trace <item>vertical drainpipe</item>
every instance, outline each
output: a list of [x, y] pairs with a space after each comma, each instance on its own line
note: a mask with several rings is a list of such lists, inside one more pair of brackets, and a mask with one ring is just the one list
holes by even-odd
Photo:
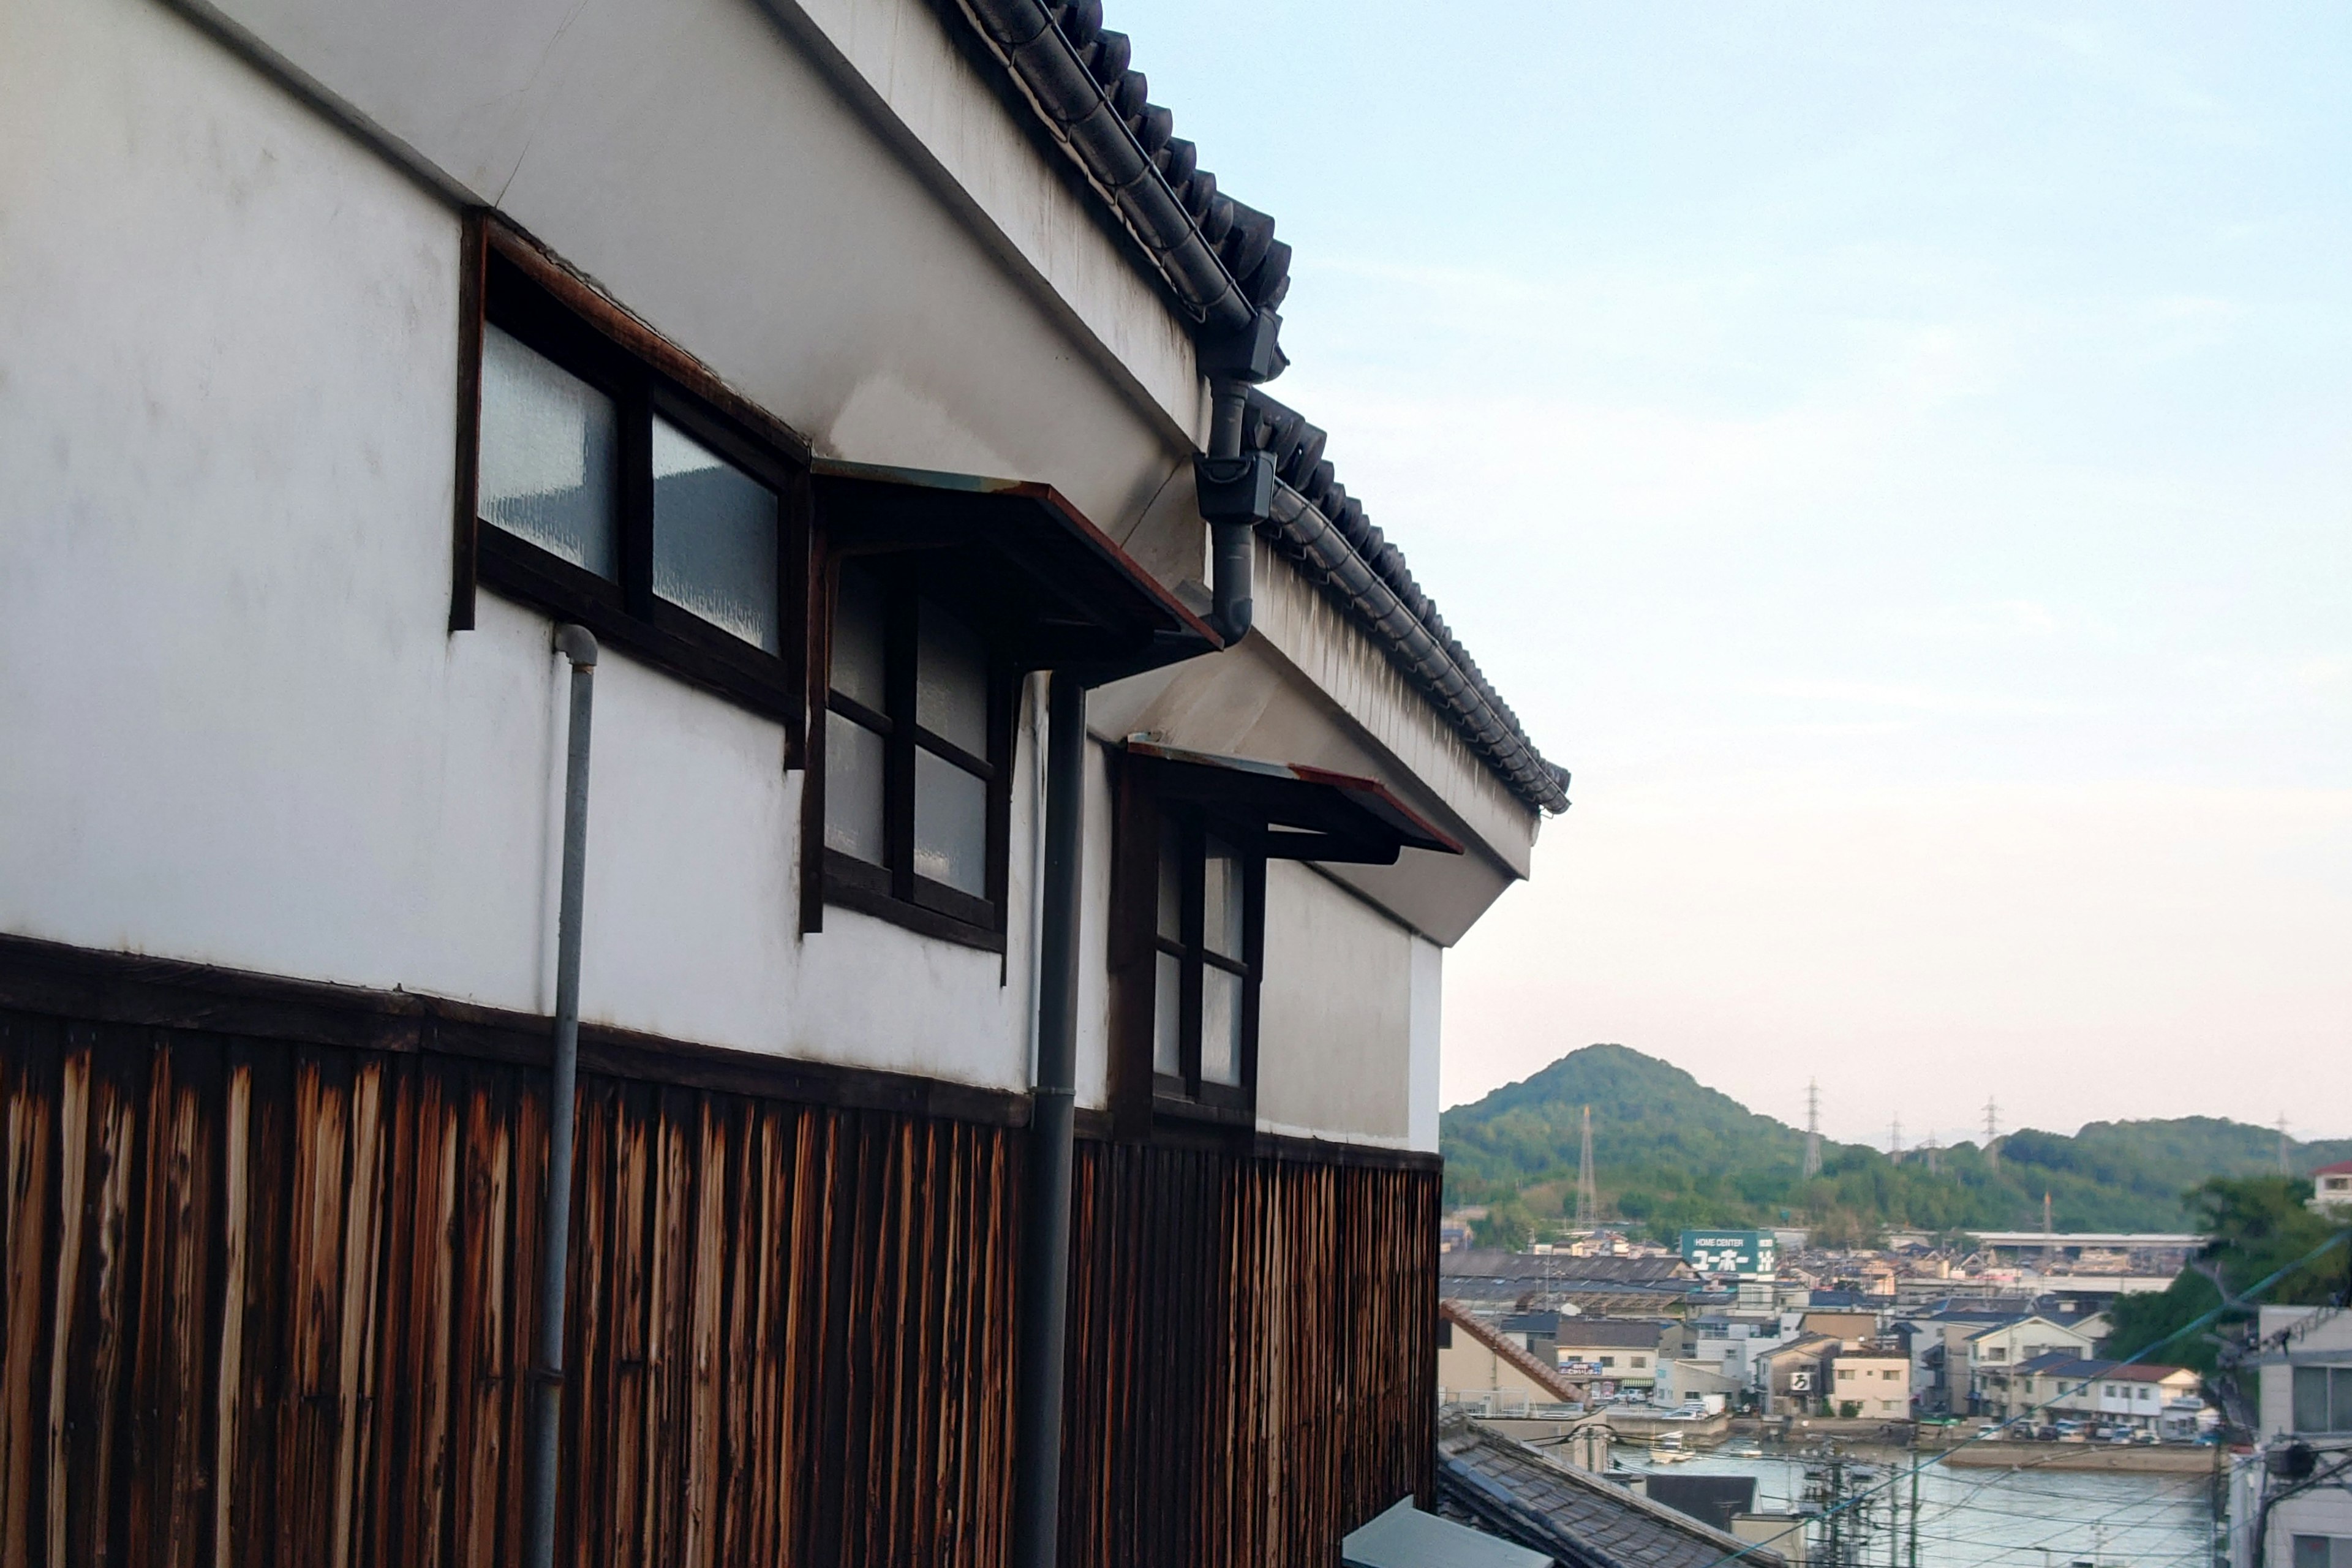
[[[1050, 677], [1038, 970], [1036, 1063], [1024, 1182], [1016, 1391], [1013, 1563], [1018, 1568], [1057, 1568], [1073, 1136], [1086, 748], [1086, 676], [1066, 668]], [[1243, 451], [1248, 385], [1269, 378], [1281, 369], [1277, 315], [1261, 310], [1247, 329], [1203, 346], [1199, 361], [1212, 381], [1210, 452], [1195, 459], [1196, 492], [1214, 541], [1213, 607], [1208, 619], [1228, 647], [1246, 636], [1251, 625], [1252, 534], [1269, 511], [1275, 474], [1267, 453]]]
[[1056, 1563], [1073, 1131], [1082, 831], [1086, 748], [1086, 685], [1075, 671], [1060, 670], [1051, 675], [1046, 786], [1037, 1058], [1024, 1182], [1013, 1563], [1022, 1568], [1052, 1568]]
[[530, 1369], [523, 1563], [526, 1568], [551, 1568], [554, 1542], [573, 1147], [585, 844], [593, 672], [598, 655], [597, 642], [584, 627], [566, 623], [556, 629], [554, 647], [572, 666], [557, 961], [557, 992], [552, 1055], [549, 1160], [536, 1355]]

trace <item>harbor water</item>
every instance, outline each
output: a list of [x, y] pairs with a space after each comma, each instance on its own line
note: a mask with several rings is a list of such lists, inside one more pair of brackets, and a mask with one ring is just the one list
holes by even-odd
[[[1706, 1452], [1673, 1465], [1654, 1462], [1647, 1448], [1620, 1446], [1615, 1459], [1624, 1469], [1638, 1473], [1756, 1477], [1758, 1512], [1799, 1512], [1823, 1508], [1830, 1498], [1850, 1500], [1839, 1516], [1839, 1561], [1860, 1568], [2065, 1568], [2079, 1563], [2108, 1568], [2203, 1568], [2213, 1562], [2210, 1475], [2068, 1473], [2032, 1468], [1958, 1469], [1927, 1463], [1917, 1470], [1915, 1508], [1910, 1465], [1929, 1456], [1859, 1447], [1838, 1450], [1835, 1465], [1815, 1454], [1769, 1449], [1759, 1458]], [[1807, 1531], [1815, 1568], [1826, 1563], [1827, 1524], [1817, 1520]]]

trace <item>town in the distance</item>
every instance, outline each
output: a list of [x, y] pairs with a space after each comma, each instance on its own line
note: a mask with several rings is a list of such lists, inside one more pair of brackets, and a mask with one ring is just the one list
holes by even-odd
[[[1573, 1535], [1594, 1502], [1629, 1494], [1653, 1507], [1633, 1527], [1686, 1518], [1793, 1563], [1941, 1563], [1962, 1517], [1972, 1542], [2105, 1568], [2167, 1557], [2268, 1568], [2260, 1539], [2337, 1531], [2347, 1498], [2323, 1461], [2352, 1425], [2352, 1329], [2343, 1259], [2295, 1264], [2352, 1221], [2352, 1148], [2218, 1120], [2094, 1124], [2071, 1138], [2020, 1131], [1950, 1148], [1825, 1144], [1813, 1086], [1806, 1131], [1756, 1115], [1664, 1063], [1614, 1046], [1591, 1047], [1446, 1116], [1450, 1204], [1441, 1218], [1439, 1395], [1455, 1484]], [[1993, 1213], [2041, 1183], [2036, 1224], [1906, 1223], [1905, 1212]], [[2173, 1217], [2167, 1228], [2060, 1223], [2066, 1207], [2096, 1219]], [[1982, 1495], [2024, 1478], [2039, 1488], [2006, 1509]], [[1556, 1483], [1561, 1466], [1614, 1483], [1580, 1492]], [[1685, 1223], [1711, 1191], [1728, 1224]], [[1532, 1449], [1551, 1461], [1541, 1468], [1510, 1462]]]

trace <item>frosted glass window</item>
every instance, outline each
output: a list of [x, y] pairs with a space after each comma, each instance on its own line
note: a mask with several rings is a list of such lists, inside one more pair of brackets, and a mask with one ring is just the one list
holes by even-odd
[[915, 761], [914, 868], [919, 875], [975, 897], [986, 896], [987, 787], [982, 780], [929, 752], [917, 749]]
[[844, 565], [840, 572], [832, 637], [832, 688], [878, 714], [887, 710], [886, 672], [887, 600], [882, 584], [869, 572], [855, 565]]
[[885, 814], [885, 738], [837, 713], [826, 714], [824, 802], [825, 817], [824, 840], [827, 847], [869, 863], [883, 864], [886, 855]]
[[478, 504], [482, 519], [601, 577], [617, 578], [617, 419], [613, 400], [494, 325], [486, 324], [482, 353]]
[[1181, 827], [1175, 823], [1163, 820], [1160, 828], [1156, 925], [1158, 935], [1171, 942], [1182, 941], [1182, 907], [1184, 864]]
[[1243, 957], [1244, 902], [1242, 863], [1235, 851], [1212, 836], [1207, 841], [1204, 871], [1203, 919], [1202, 938], [1207, 950], [1233, 959]]
[[1240, 1083], [1244, 978], [1213, 965], [1202, 966], [1201, 1076], [1205, 1082], [1232, 1086]]
[[1156, 955], [1154, 1002], [1154, 1031], [1153, 1061], [1155, 1073], [1172, 1078], [1181, 1075], [1181, 1022], [1182, 960], [1177, 955], [1162, 952]]
[[778, 500], [775, 493], [656, 415], [652, 419], [651, 458], [653, 476], [653, 585], [656, 595], [774, 655], [782, 650], [777, 572]]
[[985, 755], [988, 704], [986, 645], [967, 623], [926, 599], [919, 604], [916, 718], [918, 724], [977, 757]]

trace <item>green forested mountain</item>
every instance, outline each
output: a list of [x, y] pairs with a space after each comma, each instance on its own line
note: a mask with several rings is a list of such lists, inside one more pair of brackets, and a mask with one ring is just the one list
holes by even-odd
[[[1582, 1106], [1591, 1105], [1597, 1179], [1604, 1214], [1644, 1221], [1663, 1239], [1685, 1226], [1809, 1223], [1832, 1240], [1858, 1239], [1883, 1226], [2038, 1228], [2046, 1191], [2059, 1230], [2170, 1230], [2190, 1225], [2182, 1194], [2207, 1177], [2276, 1172], [2276, 1132], [2217, 1118], [2089, 1123], [2072, 1136], [2030, 1129], [2005, 1135], [1993, 1163], [1972, 1142], [1941, 1151], [1934, 1175], [1916, 1152], [1898, 1164], [1873, 1148], [1824, 1142], [1822, 1173], [1802, 1179], [1803, 1132], [1750, 1110], [1668, 1063], [1617, 1045], [1596, 1045], [1573, 1052], [1528, 1078], [1442, 1116], [1448, 1202], [1521, 1205], [1538, 1224], [1573, 1204]], [[2297, 1171], [2352, 1156], [2352, 1139], [2292, 1146]]]

